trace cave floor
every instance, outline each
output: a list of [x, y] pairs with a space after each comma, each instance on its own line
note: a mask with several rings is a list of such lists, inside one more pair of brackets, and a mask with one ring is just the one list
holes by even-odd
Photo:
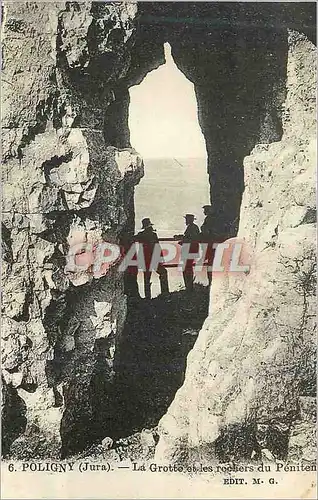
[[[115, 362], [116, 377], [114, 383], [116, 393], [115, 416], [112, 423], [112, 448], [106, 451], [104, 445], [96, 444], [87, 449], [82, 455], [90, 458], [106, 456], [116, 462], [126, 460], [134, 460], [149, 458], [153, 455], [157, 438], [156, 428], [160, 419], [166, 412], [174, 397], [184, 380], [188, 352], [192, 349], [202, 325], [208, 314], [209, 288], [200, 284], [195, 284], [193, 292], [182, 290], [172, 292], [166, 297], [159, 296], [151, 300], [136, 299], [128, 305], [128, 312], [124, 329]], [[101, 410], [99, 417], [100, 422], [107, 418], [105, 407], [105, 416]]]
[[118, 416], [122, 415], [119, 425], [121, 429], [121, 437], [126, 436], [145, 428], [151, 428], [157, 425], [159, 420], [165, 413], [184, 379], [187, 354], [192, 348], [208, 312], [208, 306], [209, 288], [196, 284], [193, 291], [189, 293], [184, 290], [173, 292], [166, 298], [160, 296], [148, 301], [144, 299], [139, 300], [129, 307], [126, 323], [116, 363], [118, 402]]

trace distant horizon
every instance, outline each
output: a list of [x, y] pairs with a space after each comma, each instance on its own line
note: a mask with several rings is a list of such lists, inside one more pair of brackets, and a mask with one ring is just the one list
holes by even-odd
[[196, 215], [196, 223], [201, 226], [205, 217], [201, 206], [210, 203], [210, 189], [206, 157], [175, 157], [144, 158], [145, 174], [135, 189], [135, 230], [140, 231], [141, 221], [144, 217], [150, 217], [160, 237], [170, 237], [174, 234], [182, 234], [185, 226], [184, 213], [192, 213]]
[[177, 160], [187, 160], [191, 159], [192, 160], [197, 159], [207, 161], [207, 157], [203, 156], [171, 156], [145, 157], [141, 156], [144, 161], [149, 160], [158, 160], [162, 159], [162, 160], [166, 159]]

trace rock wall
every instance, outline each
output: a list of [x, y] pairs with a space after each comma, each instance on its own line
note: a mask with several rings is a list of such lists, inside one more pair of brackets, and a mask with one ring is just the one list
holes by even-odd
[[172, 48], [172, 55], [177, 66], [194, 85], [197, 99], [199, 122], [206, 141], [211, 202], [213, 207], [214, 223], [211, 229], [218, 238], [224, 239], [237, 235], [244, 182], [243, 158], [260, 142], [268, 143], [280, 140], [282, 133], [281, 112], [286, 90], [287, 40], [287, 27], [306, 33], [313, 42], [315, 35], [315, 9], [313, 4], [260, 3], [194, 2], [141, 2], [139, 8], [138, 35], [132, 51], [132, 64], [125, 81], [129, 85], [140, 81], [142, 75], [162, 62], [162, 44], [168, 41]]
[[294, 435], [293, 427], [300, 417], [300, 400], [315, 395], [315, 243], [315, 178], [316, 158], [315, 47], [304, 35], [291, 31], [289, 37], [287, 76], [287, 93], [283, 111], [283, 135], [281, 140], [270, 144], [258, 144], [244, 161], [245, 173], [245, 188], [242, 204], [238, 237], [244, 239], [251, 256], [251, 271], [239, 277], [229, 273], [214, 278], [211, 290], [209, 315], [193, 349], [188, 356], [185, 381], [160, 424], [160, 439], [156, 453], [156, 459], [174, 461], [197, 458], [228, 461], [238, 459], [261, 458], [263, 453], [275, 458], [286, 459], [290, 432]]
[[[66, 257], [76, 242], [119, 241], [122, 231], [134, 231], [133, 198], [134, 187], [143, 174], [142, 159], [131, 149], [116, 149], [105, 133], [104, 124], [107, 113], [115, 98], [113, 87], [125, 74], [130, 63], [130, 48], [135, 29], [136, 4], [92, 4], [88, 2], [7, 2], [4, 9], [3, 139], [4, 177], [3, 237], [5, 265], [3, 269], [4, 299], [2, 355], [4, 379], [4, 399], [5, 417], [3, 421], [4, 451], [20, 457], [57, 456], [81, 449], [96, 437], [96, 421], [101, 410], [101, 400], [93, 396], [97, 379], [107, 394], [103, 402], [110, 419], [113, 401], [109, 395], [114, 373], [113, 366], [115, 347], [125, 319], [126, 298], [123, 291], [122, 278], [115, 268], [104, 278], [96, 281], [89, 272], [77, 274], [65, 271]], [[13, 430], [9, 415], [15, 415]], [[107, 434], [107, 422], [102, 423]]]

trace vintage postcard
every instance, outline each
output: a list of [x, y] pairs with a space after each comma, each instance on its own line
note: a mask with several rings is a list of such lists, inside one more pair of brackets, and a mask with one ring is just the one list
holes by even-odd
[[1, 13], [2, 67], [2, 356], [2, 499], [316, 499], [316, 298], [316, 2], [115, 1], [3, 0]]

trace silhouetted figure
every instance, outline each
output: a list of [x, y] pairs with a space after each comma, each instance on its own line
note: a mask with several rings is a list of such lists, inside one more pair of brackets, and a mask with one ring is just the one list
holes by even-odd
[[212, 280], [212, 271], [208, 269], [212, 267], [215, 251], [213, 248], [213, 243], [215, 243], [214, 239], [215, 239], [213, 232], [213, 227], [212, 206], [210, 205], [205, 205], [202, 207], [206, 217], [205, 218], [203, 223], [201, 227], [201, 242], [207, 244], [205, 259], [207, 260], [207, 274], [209, 285], [210, 287]]
[[[144, 272], [144, 280], [145, 298], [151, 299], [151, 277], [152, 271], [150, 270], [150, 266], [156, 243], [159, 245], [159, 240], [156, 232], [153, 228], [153, 225], [148, 217], [142, 220], [142, 230], [135, 236], [134, 240], [142, 244], [143, 248], [144, 255], [146, 268]], [[169, 293], [168, 278], [168, 274], [166, 268], [161, 264], [163, 263], [158, 263], [157, 268], [154, 270], [158, 273], [160, 282], [161, 292], [164, 296]]]
[[[199, 227], [194, 223], [195, 217], [193, 214], [187, 214], [183, 217], [185, 218], [186, 229], [183, 235], [175, 235], [174, 238], [176, 239], [181, 238], [180, 244], [182, 245], [186, 243], [190, 244], [189, 247], [189, 253], [198, 254], [199, 250], [199, 242], [201, 237]], [[193, 290], [194, 276], [194, 272], [193, 270], [195, 259], [185, 259], [184, 265], [183, 276], [186, 290], [190, 291]]]

